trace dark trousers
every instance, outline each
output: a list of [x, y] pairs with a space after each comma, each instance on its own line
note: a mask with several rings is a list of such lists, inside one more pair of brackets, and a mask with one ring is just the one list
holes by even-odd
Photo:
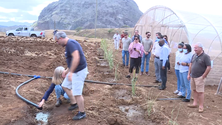
[[167, 76], [167, 67], [169, 64], [168, 65], [169, 61], [167, 59], [165, 66], [164, 70], [163, 68], [162, 70], [162, 62], [164, 61], [161, 61], [161, 63], [160, 67], [161, 65], [160, 70], [161, 68], [160, 73], [161, 79], [162, 81], [161, 88], [166, 88]]
[[134, 66], [136, 69], [136, 73], [139, 73], [139, 68], [141, 64], [141, 57], [139, 58], [130, 58], [130, 65], [129, 72], [132, 73], [133, 71]]
[[169, 71], [170, 69], [170, 60], [169, 62], [170, 56], [168, 56], [168, 64], [167, 67]]

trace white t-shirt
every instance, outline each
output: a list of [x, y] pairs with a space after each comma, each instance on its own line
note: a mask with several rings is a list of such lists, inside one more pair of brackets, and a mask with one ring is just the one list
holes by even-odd
[[114, 34], [113, 38], [114, 40], [114, 42], [119, 42], [121, 38], [119, 34]]
[[[193, 54], [191, 52], [187, 54], [184, 54], [183, 52], [182, 56], [179, 61], [181, 63], [191, 63], [191, 61]], [[179, 67], [180, 73], [186, 72], [189, 71], [189, 66], [184, 66], [180, 65]]]
[[175, 55], [176, 55], [175, 58], [175, 69], [178, 70], [179, 70], [179, 66], [181, 66], [177, 64], [177, 61], [178, 63], [183, 54], [183, 51], [182, 53], [178, 51], [177, 51]]

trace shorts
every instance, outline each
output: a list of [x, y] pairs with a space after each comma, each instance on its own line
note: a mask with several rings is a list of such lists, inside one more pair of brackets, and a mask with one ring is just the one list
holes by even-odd
[[195, 78], [191, 78], [191, 88], [192, 90], [196, 90], [198, 92], [204, 92], [205, 80], [207, 79], [203, 79], [202, 76], [201, 77]]
[[74, 96], [78, 95], [82, 95], [83, 88], [84, 86], [84, 82], [86, 77], [88, 73], [88, 71], [87, 67], [83, 69], [76, 73], [73, 73], [72, 77], [72, 81], [69, 81], [68, 78], [68, 74], [70, 73], [68, 73], [63, 81], [62, 86], [63, 87], [70, 89], [72, 89], [72, 93]]

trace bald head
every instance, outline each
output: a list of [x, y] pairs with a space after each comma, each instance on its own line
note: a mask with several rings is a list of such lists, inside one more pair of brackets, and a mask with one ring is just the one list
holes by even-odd
[[164, 45], [165, 41], [162, 39], [159, 40], [159, 45], [162, 47]]

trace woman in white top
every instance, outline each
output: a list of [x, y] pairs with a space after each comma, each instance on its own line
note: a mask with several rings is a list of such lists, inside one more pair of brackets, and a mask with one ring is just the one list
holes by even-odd
[[178, 46], [178, 51], [176, 52], [175, 61], [175, 72], [177, 79], [177, 89], [178, 90], [174, 91], [174, 93], [180, 95], [178, 96], [182, 95], [181, 90], [181, 84], [179, 74], [179, 61], [183, 54], [183, 49], [184, 43], [182, 42], [183, 43], [179, 43]]
[[[179, 66], [180, 64], [179, 68], [180, 76], [181, 85], [181, 89], [182, 95], [178, 97], [181, 98], [186, 98], [181, 101], [185, 102], [190, 102], [191, 92], [190, 80], [187, 79], [187, 77], [189, 69], [189, 65], [191, 62], [191, 61], [193, 54], [191, 52], [191, 46], [189, 44], [185, 44], [183, 48], [183, 54], [181, 58], [180, 57]], [[187, 97], [186, 95], [187, 92]]]

